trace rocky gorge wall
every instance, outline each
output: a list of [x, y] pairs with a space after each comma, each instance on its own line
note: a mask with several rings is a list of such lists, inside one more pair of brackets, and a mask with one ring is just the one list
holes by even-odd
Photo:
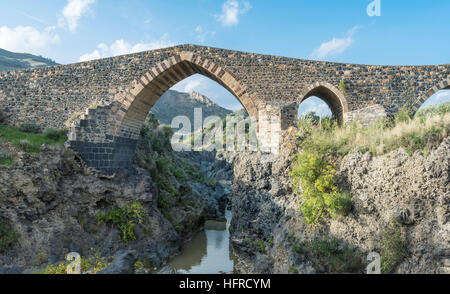
[[[205, 182], [202, 177], [213, 176], [209, 171], [222, 169], [214, 167], [214, 155], [197, 153], [193, 154], [172, 154], [166, 145], [161, 149], [156, 147], [163, 136], [158, 126], [150, 125], [149, 135], [141, 138], [136, 155], [136, 165], [131, 168], [122, 170], [114, 177], [101, 177], [91, 173], [78, 155], [65, 147], [43, 145], [38, 153], [32, 154], [21, 151], [15, 153], [16, 161], [12, 166], [0, 165], [0, 273], [32, 273], [63, 262], [68, 252], [77, 252], [84, 258], [102, 257], [114, 263], [108, 271], [114, 273], [134, 273], [134, 262], [138, 261], [146, 267], [138, 270], [147, 273], [163, 265], [180, 252], [184, 243], [200, 230], [206, 220], [224, 220], [227, 193], [221, 184], [215, 181]], [[162, 163], [164, 171], [160, 167], [143, 165], [153, 160]], [[187, 173], [194, 170], [195, 180]], [[14, 148], [10, 143], [1, 148]], [[186, 166], [185, 172], [176, 166]]]
[[[294, 194], [289, 174], [294, 154], [297, 150], [293, 142], [284, 144], [279, 159], [271, 163], [261, 163], [261, 154], [239, 155], [231, 159], [234, 163], [234, 180], [232, 192], [233, 217], [231, 227], [231, 235], [232, 243], [239, 260], [235, 271], [242, 273], [321, 273], [353, 271], [363, 273], [367, 264], [366, 257], [369, 252], [379, 250], [377, 240], [388, 237], [392, 232], [386, 231], [394, 223], [398, 224], [399, 238], [403, 238], [406, 247], [400, 262], [394, 268], [393, 273], [450, 273], [450, 137], [447, 137], [437, 148], [428, 155], [418, 151], [411, 156], [401, 149], [376, 158], [367, 153], [354, 153], [345, 157], [340, 164], [336, 177], [340, 188], [351, 193], [354, 203], [352, 211], [348, 216], [328, 220], [313, 226], [304, 223], [298, 204], [298, 196]], [[343, 260], [352, 260], [354, 264], [339, 263], [333, 254], [345, 254]], [[337, 240], [338, 244], [329, 252], [332, 242], [320, 243], [313, 240], [332, 240]], [[336, 264], [345, 267], [338, 269]]]

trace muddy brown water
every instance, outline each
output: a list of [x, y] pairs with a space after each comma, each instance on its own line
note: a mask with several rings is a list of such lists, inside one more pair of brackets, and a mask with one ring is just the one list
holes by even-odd
[[182, 254], [174, 258], [169, 264], [171, 266], [177, 270], [185, 271], [190, 274], [207, 274], [232, 273], [234, 265], [234, 259], [230, 245], [230, 240], [229, 227], [232, 216], [232, 212], [227, 210], [226, 213], [227, 222], [209, 221], [205, 222], [205, 228], [194, 236], [191, 241], [186, 243], [183, 248]]

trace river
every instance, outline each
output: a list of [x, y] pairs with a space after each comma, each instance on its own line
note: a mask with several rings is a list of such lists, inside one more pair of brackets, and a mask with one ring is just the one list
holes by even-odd
[[174, 258], [169, 264], [171, 266], [177, 270], [191, 274], [208, 274], [231, 273], [233, 272], [234, 262], [231, 250], [230, 249], [230, 235], [228, 230], [232, 216], [232, 212], [226, 209], [226, 222], [208, 221], [205, 224], [205, 228], [194, 236], [191, 241], [188, 242], [184, 245], [182, 254]]

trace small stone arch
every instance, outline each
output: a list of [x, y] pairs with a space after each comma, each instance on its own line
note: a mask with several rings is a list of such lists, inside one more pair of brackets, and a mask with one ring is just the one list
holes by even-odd
[[420, 107], [425, 103], [425, 101], [437, 92], [441, 90], [450, 89], [450, 77], [446, 80], [442, 81], [434, 86], [428, 91], [423, 94], [417, 99], [412, 108], [413, 108], [414, 113], [417, 112]]
[[327, 82], [320, 81], [312, 84], [305, 88], [300, 96], [298, 100], [298, 107], [306, 99], [312, 96], [316, 96], [322, 99], [330, 108], [334, 117], [338, 120], [339, 124], [342, 124], [344, 121], [344, 113], [348, 112], [348, 104], [344, 94], [337, 88], [331, 84]]
[[116, 123], [109, 132], [117, 136], [134, 139], [138, 138], [142, 124], [153, 106], [160, 97], [175, 84], [194, 74], [198, 73], [210, 78], [220, 84], [236, 97], [251, 117], [257, 118], [258, 114], [258, 110], [256, 101], [248, 92], [248, 87], [243, 84], [228, 68], [225, 68], [197, 54], [190, 52], [182, 52], [159, 63], [140, 77], [133, 81], [129, 88], [122, 94], [114, 99], [120, 103], [120, 107], [115, 115]]

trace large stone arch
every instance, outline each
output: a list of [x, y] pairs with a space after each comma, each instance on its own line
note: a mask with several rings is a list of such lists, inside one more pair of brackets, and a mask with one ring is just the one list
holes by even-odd
[[441, 90], [449, 89], [450, 91], [450, 78], [447, 78], [449, 79], [440, 82], [435, 85], [429, 90], [425, 93], [418, 97], [418, 98], [413, 105], [413, 111], [416, 112], [425, 102], [429, 98], [437, 92]]
[[126, 91], [115, 99], [121, 106], [115, 115], [115, 121], [117, 122], [110, 131], [117, 136], [134, 139], [138, 137], [142, 124], [153, 106], [162, 95], [174, 85], [194, 74], [201, 74], [217, 82], [225, 88], [236, 97], [251, 117], [257, 119], [258, 114], [258, 110], [256, 102], [247, 92], [247, 88], [229, 69], [224, 68], [202, 56], [191, 52], [182, 52], [161, 62], [140, 77], [136, 79]]
[[70, 128], [68, 146], [78, 153], [89, 167], [104, 174], [114, 174], [118, 169], [130, 167], [134, 159], [134, 154], [140, 134], [141, 128], [151, 108], [162, 95], [174, 85], [180, 81], [194, 74], [198, 73], [208, 77], [219, 83], [234, 95], [240, 102], [254, 121], [258, 121], [258, 111], [261, 106], [262, 102], [257, 103], [256, 99], [247, 92], [248, 87], [241, 82], [231, 71], [197, 54], [190, 52], [180, 52], [158, 63], [148, 71], [136, 78], [126, 90], [116, 95], [113, 102], [107, 105], [89, 108], [80, 120], [74, 122]]
[[300, 96], [298, 100], [298, 107], [305, 100], [312, 96], [315, 96], [320, 98], [328, 105], [331, 110], [333, 115], [338, 121], [341, 125], [344, 121], [344, 113], [348, 112], [348, 104], [344, 94], [337, 88], [331, 84], [327, 82], [320, 81], [312, 84], [305, 88]]

